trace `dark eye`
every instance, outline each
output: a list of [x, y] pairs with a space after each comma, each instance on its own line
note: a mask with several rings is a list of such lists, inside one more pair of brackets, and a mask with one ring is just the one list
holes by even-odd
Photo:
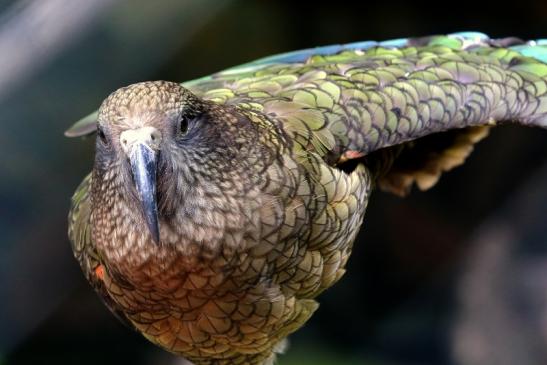
[[188, 119], [185, 117], [181, 117], [180, 121], [179, 122], [179, 130], [182, 135], [185, 135], [188, 131]]
[[104, 132], [104, 131], [100, 125], [98, 125], [97, 128], [97, 134], [100, 139], [102, 143], [107, 144], [107, 138]]

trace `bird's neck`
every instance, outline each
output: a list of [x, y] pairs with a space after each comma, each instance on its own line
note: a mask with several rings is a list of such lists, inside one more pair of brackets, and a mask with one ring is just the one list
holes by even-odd
[[230, 266], [235, 258], [258, 238], [257, 230], [259, 216], [253, 212], [260, 207], [260, 195], [256, 192], [249, 192], [246, 199], [232, 199], [225, 190], [220, 196], [212, 196], [198, 186], [184, 194], [178, 209], [167, 216], [160, 214], [159, 218], [160, 238], [159, 244], [153, 241], [147, 227], [146, 222], [130, 192], [126, 190], [123, 181], [112, 180], [108, 194], [101, 193], [101, 176], [97, 176], [92, 190], [93, 208], [92, 216], [93, 240], [98, 251], [108, 265], [127, 277], [136, 277], [145, 268], [152, 264], [162, 268], [176, 260], [178, 267], [183, 267], [189, 272], [195, 272], [215, 266], [220, 269], [224, 266]]

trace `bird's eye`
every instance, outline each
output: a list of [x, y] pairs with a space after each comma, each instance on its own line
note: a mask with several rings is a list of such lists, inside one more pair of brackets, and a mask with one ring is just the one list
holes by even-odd
[[107, 142], [107, 138], [104, 132], [104, 131], [100, 125], [98, 125], [97, 128], [97, 134], [99, 137], [102, 143], [106, 144]]
[[181, 117], [180, 121], [179, 122], [179, 130], [182, 135], [185, 135], [188, 131], [188, 119], [185, 117]]

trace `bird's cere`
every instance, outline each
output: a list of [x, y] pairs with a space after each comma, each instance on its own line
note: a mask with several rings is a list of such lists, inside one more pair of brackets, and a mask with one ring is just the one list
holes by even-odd
[[135, 129], [131, 129], [123, 131], [120, 135], [120, 143], [124, 152], [129, 156], [132, 152], [133, 148], [136, 144], [142, 144], [146, 146], [152, 150], [159, 150], [161, 143], [162, 136], [160, 132], [157, 128], [150, 126], [146, 126], [139, 128]]

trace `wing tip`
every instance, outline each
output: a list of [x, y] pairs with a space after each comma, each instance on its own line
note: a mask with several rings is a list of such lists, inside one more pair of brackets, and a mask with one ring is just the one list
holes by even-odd
[[96, 128], [96, 121], [98, 116], [98, 112], [96, 111], [92, 113], [81, 119], [74, 124], [68, 129], [64, 132], [64, 136], [70, 138], [81, 137], [89, 135], [95, 132]]

